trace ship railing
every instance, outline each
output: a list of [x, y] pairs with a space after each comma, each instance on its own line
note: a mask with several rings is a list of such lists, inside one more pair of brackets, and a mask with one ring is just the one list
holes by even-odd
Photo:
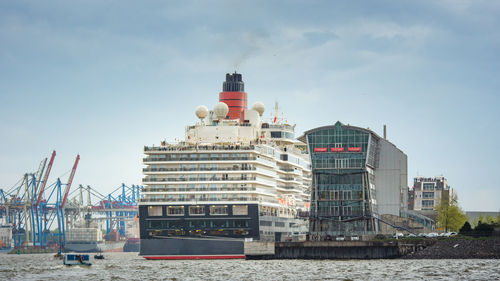
[[279, 179], [287, 181], [297, 181], [295, 178], [291, 177], [279, 177]]
[[179, 171], [245, 171], [256, 170], [256, 168], [254, 167], [249, 167], [245, 168], [239, 167], [229, 167], [225, 168], [223, 167], [213, 168], [207, 167], [209, 168], [203, 168], [199, 167], [201, 168], [143, 168], [143, 172], [158, 172]]
[[148, 158], [143, 158], [143, 162], [150, 162], [171, 161], [224, 161], [245, 160], [255, 160], [258, 158], [256, 157], [213, 157], [193, 158], [186, 158], [188, 157], [182, 158], [158, 158], [146, 157]]
[[229, 187], [223, 188], [172, 188], [152, 188], [146, 187], [148, 188], [144, 188], [141, 192], [187, 192], [198, 191], [196, 192], [203, 191], [254, 191], [257, 189], [254, 187], [247, 187], [227, 188]]
[[141, 202], [208, 202], [212, 201], [216, 202], [217, 201], [262, 201], [257, 198], [249, 197], [242, 197], [220, 198], [212, 198], [208, 197], [210, 198], [142, 198], [138, 201]]
[[302, 191], [299, 187], [293, 186], [276, 186], [279, 188], [293, 190]]
[[192, 178], [145, 178], [141, 181], [145, 182], [180, 182], [199, 181], [245, 181], [256, 180], [256, 177], [226, 177], [228, 178], [222, 177], [212, 177], [204, 180], [200, 180]]
[[255, 145], [204, 145], [194, 146], [176, 145], [171, 146], [163, 146], [157, 147], [153, 146], [153, 147], [144, 146], [144, 152], [155, 151], [206, 151], [239, 150], [246, 150], [246, 151], [255, 149]]

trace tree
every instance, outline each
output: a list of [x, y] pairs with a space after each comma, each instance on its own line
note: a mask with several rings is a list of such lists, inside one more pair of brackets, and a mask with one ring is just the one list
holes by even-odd
[[495, 222], [495, 218], [494, 220], [493, 216], [489, 215], [488, 214], [484, 222], [490, 224]]
[[456, 195], [449, 200], [443, 198], [437, 207], [437, 225], [445, 230], [445, 232], [452, 231], [457, 231], [463, 226], [467, 219], [467, 218], [463, 211], [459, 208], [458, 204], [458, 200]]
[[477, 225], [476, 226], [484, 222], [484, 218], [481, 214], [478, 216]]

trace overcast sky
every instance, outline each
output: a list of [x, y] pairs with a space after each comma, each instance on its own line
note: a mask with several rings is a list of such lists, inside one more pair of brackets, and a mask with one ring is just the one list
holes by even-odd
[[417, 174], [428, 177], [443, 175], [458, 192], [460, 205], [466, 210], [500, 211], [500, 187], [495, 175], [499, 171], [500, 115], [500, 1], [256, 1], [0, 1], [0, 188], [9, 189], [27, 172], [35, 172], [41, 160], [55, 150], [57, 154], [50, 182], [61, 176], [65, 183], [77, 153], [82, 156], [73, 185], [91, 185], [105, 194], [122, 184], [141, 184], [142, 146], [183, 138], [185, 126], [197, 121], [194, 110], [200, 103], [212, 108], [217, 102], [226, 72], [242, 72], [250, 105], [259, 100], [266, 104], [268, 118], [275, 100], [290, 123], [297, 123], [296, 135], [315, 127], [341, 122], [374, 130], [381, 136], [384, 123], [388, 125], [388, 139], [408, 155], [408, 180], [410, 185]]

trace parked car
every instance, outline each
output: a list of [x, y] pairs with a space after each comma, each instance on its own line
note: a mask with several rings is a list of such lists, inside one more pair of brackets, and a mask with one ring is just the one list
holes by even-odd
[[444, 234], [444, 237], [449, 237], [457, 235], [457, 233], [455, 232], [448, 232]]
[[340, 235], [336, 237], [336, 241], [345, 241], [345, 236], [344, 235]]
[[360, 240], [359, 236], [351, 236], [350, 239], [352, 241], [356, 241]]
[[425, 236], [428, 238], [437, 238], [438, 236], [438, 234], [436, 233], [429, 233]]
[[412, 233], [409, 233], [406, 237], [413, 238], [418, 236]]
[[404, 236], [404, 234], [402, 233], [394, 233], [392, 237], [397, 239], [405, 237]]

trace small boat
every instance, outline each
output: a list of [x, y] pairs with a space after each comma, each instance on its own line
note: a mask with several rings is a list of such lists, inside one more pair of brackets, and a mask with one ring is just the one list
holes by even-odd
[[64, 257], [64, 259], [63, 264], [68, 266], [77, 265], [91, 266], [91, 264], [89, 261], [89, 255], [70, 254], [66, 254]]
[[96, 255], [98, 254], [94, 255], [94, 259], [104, 259], [104, 256], [101, 254]]

